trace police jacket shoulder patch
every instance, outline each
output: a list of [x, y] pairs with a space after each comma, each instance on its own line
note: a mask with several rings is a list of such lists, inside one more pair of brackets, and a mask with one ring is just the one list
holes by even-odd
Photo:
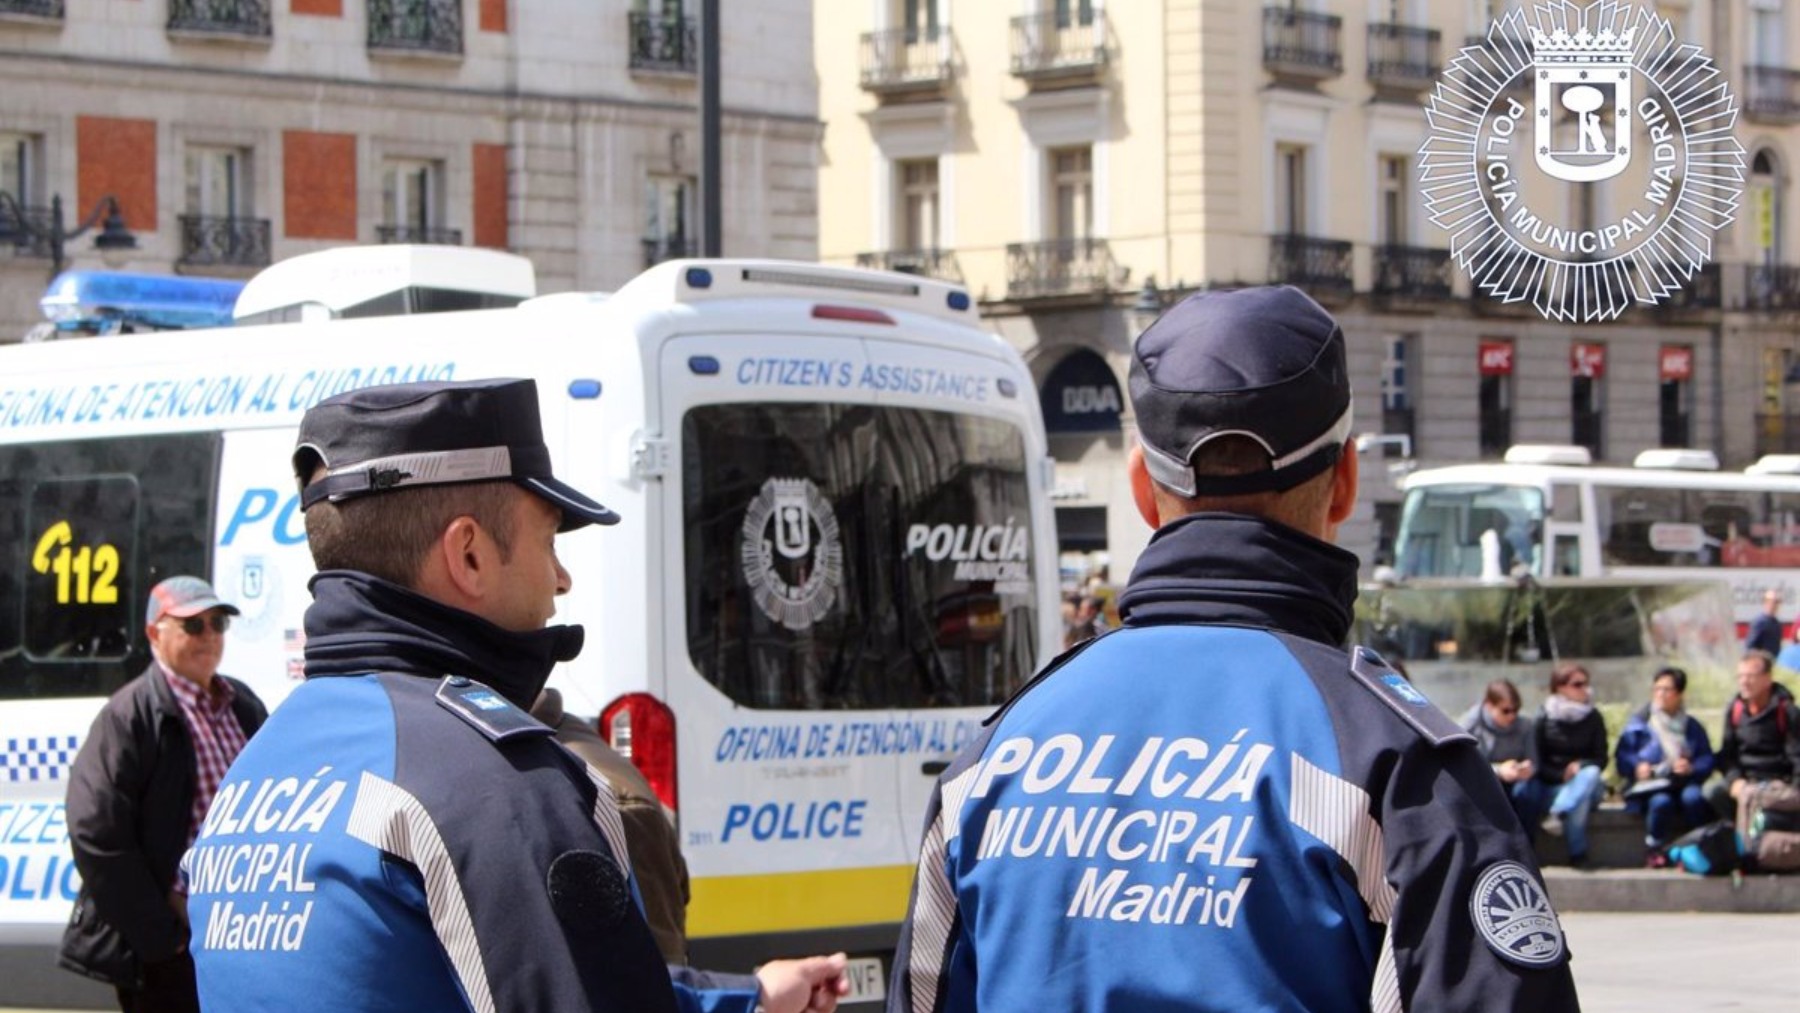
[[1436, 707], [1403, 676], [1372, 650], [1359, 646], [1352, 649], [1350, 670], [1355, 679], [1434, 745], [1441, 746], [1454, 742], [1474, 741], [1472, 736]]
[[441, 680], [435, 695], [436, 702], [494, 742], [500, 743], [521, 737], [538, 735], [551, 736], [553, 731], [488, 686], [464, 676], [450, 675]]

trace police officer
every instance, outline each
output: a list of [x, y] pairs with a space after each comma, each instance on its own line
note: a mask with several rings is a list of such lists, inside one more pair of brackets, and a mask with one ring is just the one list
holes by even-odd
[[1574, 1010], [1577, 1005], [1562, 932], [1517, 819], [1472, 739], [1370, 651], [1346, 649], [1359, 561], [1330, 542], [1351, 512], [1358, 484], [1343, 334], [1331, 316], [1294, 287], [1281, 287], [1198, 294], [1173, 308], [1137, 339], [1129, 382], [1141, 439], [1128, 464], [1135, 502], [1154, 533], [1119, 601], [1124, 627], [1068, 652], [1013, 698], [942, 777], [928, 815], [914, 895], [890, 996], [890, 1011], [1307, 1010]]
[[293, 460], [317, 573], [306, 618], [305, 683], [296, 689], [232, 766], [184, 863], [200, 995], [205, 1008], [232, 1010], [665, 1010], [708, 1007], [786, 1013], [832, 1009], [845, 990], [842, 955], [770, 963], [751, 978], [665, 967], [624, 869], [623, 831], [611, 791], [526, 713], [555, 663], [573, 659], [583, 644], [581, 627], [546, 625], [571, 580], [553, 551], [556, 534], [619, 517], [553, 477], [532, 381], [494, 380], [373, 387], [329, 399], [305, 413]]

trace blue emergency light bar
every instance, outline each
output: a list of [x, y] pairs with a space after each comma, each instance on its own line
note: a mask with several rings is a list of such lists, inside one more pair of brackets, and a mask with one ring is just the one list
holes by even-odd
[[245, 282], [224, 279], [183, 277], [94, 270], [68, 270], [57, 276], [39, 302], [44, 315], [61, 330], [90, 330], [103, 333], [126, 328], [164, 330], [230, 326], [235, 303]]

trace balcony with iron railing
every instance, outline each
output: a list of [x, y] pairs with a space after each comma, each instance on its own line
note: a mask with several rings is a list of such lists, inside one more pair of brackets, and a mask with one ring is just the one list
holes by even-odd
[[1663, 316], [1719, 310], [1723, 305], [1722, 276], [1720, 265], [1715, 262], [1703, 265], [1689, 281], [1662, 299], [1657, 306], [1657, 312]]
[[1069, 84], [1097, 78], [1104, 70], [1108, 60], [1104, 11], [1094, 10], [1084, 19], [1067, 11], [1018, 16], [1011, 20], [1011, 73], [1030, 84], [1050, 83]]
[[1370, 23], [1368, 27], [1367, 78], [1379, 93], [1410, 99], [1433, 87], [1441, 71], [1441, 31], [1396, 23]]
[[1746, 67], [1742, 91], [1745, 115], [1752, 122], [1771, 125], [1792, 125], [1800, 122], [1800, 71], [1784, 67], [1751, 65]]
[[1446, 250], [1392, 244], [1375, 246], [1372, 294], [1378, 298], [1395, 302], [1418, 302], [1425, 303], [1450, 299], [1453, 291], [1450, 253]]
[[368, 46], [370, 50], [414, 53], [461, 54], [463, 50], [462, 0], [368, 0]]
[[1744, 304], [1747, 309], [1765, 312], [1792, 312], [1800, 310], [1800, 266], [1781, 264], [1747, 265]]
[[1285, 7], [1264, 7], [1263, 16], [1263, 67], [1281, 82], [1309, 85], [1341, 75], [1343, 68], [1341, 37], [1342, 18], [1335, 16]]
[[957, 259], [952, 251], [937, 249], [916, 249], [858, 253], [856, 259], [856, 267], [915, 274], [960, 283], [964, 280]]
[[173, 33], [190, 33], [214, 36], [236, 36], [265, 39], [272, 35], [270, 0], [169, 0], [169, 14], [167, 30]]
[[381, 244], [401, 244], [462, 245], [462, 232], [457, 229], [419, 225], [386, 223], [377, 225], [377, 242]]
[[634, 71], [651, 71], [690, 74], [696, 73], [698, 53], [697, 36], [697, 19], [692, 17], [670, 16], [641, 11], [628, 13], [629, 68]]
[[952, 35], [949, 29], [898, 28], [862, 34], [861, 39], [861, 87], [882, 97], [905, 96], [927, 97], [944, 93], [951, 80]]
[[643, 237], [641, 241], [643, 252], [643, 266], [648, 268], [668, 260], [698, 257], [698, 239], [675, 235], [657, 237], [651, 236]]
[[14, 256], [48, 259], [53, 257], [52, 243], [49, 238], [58, 226], [53, 209], [45, 206], [25, 206], [16, 208], [9, 202], [0, 202], [0, 249], [9, 249]]
[[1320, 301], [1348, 299], [1354, 292], [1353, 247], [1350, 242], [1290, 234], [1270, 237], [1269, 282], [1292, 284]]
[[64, 0], [0, 0], [0, 18], [14, 15], [30, 19], [62, 19], [64, 15]]
[[1007, 245], [1008, 297], [1014, 299], [1099, 295], [1110, 291], [1118, 272], [1107, 240], [1092, 238], [1057, 239]]
[[270, 220], [238, 217], [191, 215], [180, 215], [179, 219], [180, 231], [180, 253], [176, 262], [183, 267], [263, 267], [271, 263], [270, 242]]

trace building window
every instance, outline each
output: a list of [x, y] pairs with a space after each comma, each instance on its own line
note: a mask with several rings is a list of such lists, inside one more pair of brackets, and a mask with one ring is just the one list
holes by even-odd
[[896, 167], [898, 186], [898, 223], [896, 248], [904, 251], [919, 252], [935, 250], [939, 245], [939, 167], [936, 158], [900, 161]]
[[1093, 232], [1092, 187], [1092, 148], [1087, 146], [1050, 150], [1049, 155], [1053, 238], [1060, 240], [1078, 240], [1090, 238]]
[[1514, 345], [1511, 339], [1483, 339], [1479, 344], [1478, 358], [1479, 378], [1478, 397], [1480, 454], [1484, 457], [1502, 456], [1511, 443], [1512, 434], [1513, 374]]
[[231, 219], [250, 215], [248, 178], [249, 156], [247, 151], [237, 148], [192, 147], [185, 151], [185, 177], [186, 207], [190, 214]]
[[1769, 266], [1779, 265], [1782, 242], [1782, 214], [1779, 172], [1774, 155], [1767, 148], [1757, 151], [1752, 161], [1750, 187], [1751, 191], [1750, 200], [1755, 248], [1758, 252], [1756, 259]]
[[1784, 23], [1780, 0], [1752, 0], [1750, 35], [1753, 40], [1756, 65], [1767, 67], [1785, 67]]
[[1692, 383], [1693, 345], [1663, 345], [1659, 354], [1659, 444], [1664, 447], [1688, 447], [1692, 445]]
[[1571, 345], [1571, 443], [1588, 448], [1596, 462], [1604, 458], [1604, 441], [1603, 422], [1604, 406], [1605, 344], [1578, 342]]
[[1307, 151], [1303, 145], [1281, 144], [1276, 146], [1275, 229], [1278, 234], [1295, 235], [1307, 235], [1307, 208], [1306, 191]]
[[457, 245], [462, 244], [462, 232], [444, 227], [444, 162], [396, 157], [381, 166], [381, 226], [375, 231], [383, 243], [441, 243]]
[[934, 42], [938, 39], [939, 31], [937, 0], [901, 0], [898, 12], [900, 23], [905, 32], [905, 44], [910, 45], [922, 42]]
[[[1382, 433], [1388, 435], [1403, 435], [1415, 441], [1415, 424], [1413, 379], [1417, 374], [1415, 366], [1418, 341], [1418, 335], [1392, 335], [1387, 340], [1381, 382], [1382, 406]], [[1400, 448], [1387, 445], [1385, 457], [1399, 456]]]
[[1408, 159], [1403, 155], [1383, 154], [1379, 159], [1378, 174], [1379, 180], [1377, 242], [1386, 245], [1407, 245], [1409, 234], [1407, 215], [1408, 202]]
[[35, 136], [21, 133], [0, 132], [0, 190], [22, 205], [33, 204], [38, 199], [36, 158], [38, 146]]
[[650, 175], [647, 180], [645, 195], [645, 228], [643, 240], [646, 267], [666, 260], [697, 255], [697, 235], [694, 228], [697, 204], [696, 186], [692, 177], [671, 175]]
[[1092, 26], [1094, 19], [1094, 5], [1092, 0], [1054, 0], [1054, 10], [1055, 24], [1058, 29], [1065, 29], [1075, 26]]

